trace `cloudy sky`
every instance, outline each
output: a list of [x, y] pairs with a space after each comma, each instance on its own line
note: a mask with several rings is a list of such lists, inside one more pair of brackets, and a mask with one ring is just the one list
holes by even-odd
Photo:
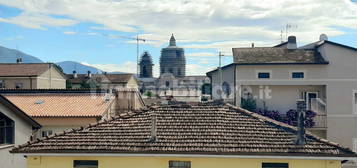
[[[140, 43], [140, 52], [149, 51], [153, 57], [155, 65], [155, 74], [158, 74], [160, 52], [161, 48], [166, 47], [171, 33], [175, 35], [178, 45], [185, 48], [187, 60], [187, 70], [189, 75], [195, 75], [202, 74], [218, 66], [218, 52], [222, 51], [227, 56], [223, 63], [228, 65], [232, 60], [230, 56], [232, 47], [248, 47], [254, 42], [256, 47], [274, 45], [280, 43], [282, 34], [282, 40], [286, 40], [286, 35], [296, 35], [299, 45], [317, 41], [320, 34], [324, 33], [328, 35], [329, 40], [351, 46], [357, 47], [357, 0], [247, 0], [0, 0], [0, 45], [10, 48], [16, 48], [48, 62], [56, 62], [69, 60], [91, 65], [107, 71], [119, 71], [135, 73], [136, 51], [136, 44], [131, 38], [138, 36], [147, 41]], [[290, 25], [288, 31], [286, 31], [286, 25]]]

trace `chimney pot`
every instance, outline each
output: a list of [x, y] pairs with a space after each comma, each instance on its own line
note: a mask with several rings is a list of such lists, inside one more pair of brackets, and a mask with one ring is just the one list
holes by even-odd
[[77, 72], [75, 71], [73, 71], [73, 78], [77, 78]]
[[298, 99], [300, 100], [297, 100], [297, 108], [298, 126], [296, 142], [295, 141], [296, 145], [305, 145], [306, 143], [306, 136], [305, 123], [306, 105], [306, 101], [302, 99]]
[[16, 62], [19, 63], [23, 63], [22, 58], [17, 58]]
[[157, 141], [157, 115], [154, 113], [152, 113], [151, 120], [151, 129], [150, 142], [154, 142]]
[[323, 41], [328, 40], [328, 36], [325, 34], [321, 34], [319, 38], [320, 41]]
[[87, 71], [87, 77], [90, 78], [91, 78], [91, 71]]
[[288, 38], [287, 49], [296, 49], [297, 48], [296, 37], [294, 36], [289, 36]]

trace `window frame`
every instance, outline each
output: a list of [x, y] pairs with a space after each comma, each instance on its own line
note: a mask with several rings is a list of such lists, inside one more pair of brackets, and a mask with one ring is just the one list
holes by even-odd
[[353, 144], [352, 148], [354, 152], [357, 152], [357, 138], [353, 138], [352, 141], [352, 146]]
[[[290, 71], [290, 79], [295, 79], [293, 80], [297, 79], [297, 80], [301, 79], [305, 79], [306, 77], [306, 71], [304, 70], [292, 70], [294, 71]], [[294, 78], [293, 75], [295, 73], [303, 73], [303, 77], [301, 78]]]
[[[15, 89], [23, 89], [23, 85], [24, 87], [23, 83], [15, 83]], [[19, 86], [19, 87], [18, 88], [18, 86]]]
[[357, 115], [357, 89], [356, 89], [352, 91], [352, 114], [353, 114]]
[[[259, 79], [272, 79], [272, 70], [256, 70], [256, 78]], [[260, 78], [259, 75], [261, 73], [268, 73], [269, 74], [269, 78]]]
[[[73, 168], [82, 168], [77, 166], [79, 165], [76, 165], [76, 161], [81, 162], [96, 162], [96, 165], [81, 165], [84, 166], [98, 166], [95, 168], [99, 168], [99, 161], [97, 160], [73, 160]], [[79, 166], [81, 166], [80, 164]]]
[[[280, 166], [276, 167], [277, 168], [289, 168], [289, 163], [285, 162], [284, 163], [280, 162], [281, 163], [277, 162], [263, 162], [261, 167], [263, 168], [276, 168], [274, 167], [273, 166], [273, 164], [282, 165], [283, 165], [283, 164], [287, 166], [288, 167], [284, 167]], [[266, 166], [264, 166], [264, 164], [268, 164], [272, 165], [268, 167]]]
[[[15, 121], [8, 117], [4, 114], [0, 112], [0, 116], [4, 119], [1, 121], [5, 121], [2, 123], [5, 125], [0, 126], [0, 130], [1, 128], [3, 131], [4, 137], [1, 137], [2, 140], [1, 141], [0, 145], [10, 145], [15, 144]], [[12, 137], [8, 137], [8, 134], [12, 135], [10, 136]], [[8, 139], [9, 138], [11, 139]]]
[[6, 88], [5, 84], [5, 80], [0, 80], [0, 88]]
[[[168, 168], [191, 168], [192, 166], [192, 165], [191, 161], [176, 160], [169, 160], [168, 164]], [[183, 166], [171, 166], [172, 162], [173, 164], [175, 162], [188, 163], [189, 165], [187, 167]]]

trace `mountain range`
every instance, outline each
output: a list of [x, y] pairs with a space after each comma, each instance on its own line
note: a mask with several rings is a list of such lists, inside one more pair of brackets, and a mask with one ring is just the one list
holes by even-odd
[[[43, 63], [43, 61], [36, 57], [25, 53], [15, 49], [11, 49], [1, 46], [0, 47], [0, 63], [16, 63], [17, 58], [22, 58], [23, 63]], [[94, 74], [98, 73], [102, 73], [103, 71], [97, 68], [81, 64], [81, 63], [73, 61], [65, 61], [56, 63], [58, 65], [63, 69], [64, 73], [71, 74], [75, 70], [77, 71], [76, 72], [80, 74], [84, 74], [88, 72], [89, 71]], [[119, 72], [114, 72], [117, 73], [121, 73]]]

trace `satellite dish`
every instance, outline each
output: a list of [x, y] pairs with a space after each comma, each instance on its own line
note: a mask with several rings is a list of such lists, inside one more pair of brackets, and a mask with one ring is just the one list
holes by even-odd
[[325, 34], [321, 34], [319, 40], [322, 41], [328, 40], [328, 36]]

